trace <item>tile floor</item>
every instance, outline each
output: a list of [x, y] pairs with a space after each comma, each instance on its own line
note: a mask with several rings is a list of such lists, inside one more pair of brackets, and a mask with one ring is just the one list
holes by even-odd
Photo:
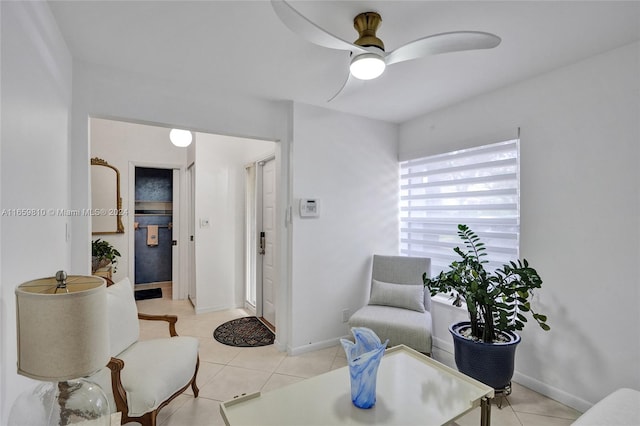
[[[151, 314], [178, 314], [177, 330], [179, 334], [197, 337], [200, 341], [200, 368], [197, 380], [201, 395], [195, 399], [189, 391], [177, 398], [161, 410], [158, 419], [158, 426], [179, 426], [224, 425], [219, 409], [219, 403], [242, 393], [265, 392], [347, 365], [343, 349], [337, 346], [291, 357], [276, 350], [273, 345], [259, 348], [238, 348], [226, 346], [214, 340], [212, 336], [213, 331], [219, 324], [247, 314], [244, 310], [238, 309], [195, 315], [189, 301], [174, 301], [166, 298], [138, 301], [138, 311]], [[494, 406], [491, 413], [493, 426], [544, 426], [569, 425], [579, 416], [579, 412], [524, 387], [514, 383], [512, 393], [503, 403], [502, 410]], [[167, 336], [167, 324], [141, 321], [141, 339]], [[479, 407], [456, 421], [452, 426], [479, 425]], [[434, 348], [433, 358], [448, 365], [454, 364], [452, 355]]]

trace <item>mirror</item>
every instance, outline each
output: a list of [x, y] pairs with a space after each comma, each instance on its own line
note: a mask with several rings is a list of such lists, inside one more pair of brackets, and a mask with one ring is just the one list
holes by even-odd
[[91, 207], [92, 225], [92, 234], [105, 234], [124, 233], [124, 227], [122, 221], [122, 201], [120, 193], [120, 174], [118, 169], [102, 159], [96, 157], [91, 159], [91, 195], [92, 203]]

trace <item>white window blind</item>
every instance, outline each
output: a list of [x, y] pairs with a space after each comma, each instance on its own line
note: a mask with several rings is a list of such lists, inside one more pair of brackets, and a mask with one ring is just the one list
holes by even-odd
[[457, 234], [457, 224], [467, 224], [486, 244], [486, 269], [491, 270], [519, 257], [519, 139], [507, 141], [408, 161], [400, 162], [401, 220], [401, 254], [409, 256], [422, 256], [431, 258], [431, 273], [433, 277], [447, 269], [451, 261], [461, 259], [452, 249], [457, 246], [464, 250], [464, 245]]

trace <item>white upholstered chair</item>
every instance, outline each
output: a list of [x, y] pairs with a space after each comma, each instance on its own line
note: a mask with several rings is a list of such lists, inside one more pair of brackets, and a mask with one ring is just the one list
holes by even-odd
[[[145, 426], [155, 426], [158, 411], [190, 386], [196, 398], [199, 392], [196, 381], [199, 364], [198, 350], [199, 342], [195, 337], [178, 336], [175, 329], [177, 317], [173, 315], [147, 315], [138, 313], [131, 284], [127, 277], [123, 280], [114, 284], [108, 282], [107, 295], [111, 360], [108, 366], [90, 378], [101, 386], [109, 398], [112, 412], [118, 411], [122, 413], [121, 423], [138, 422]], [[148, 340], [139, 340], [139, 320], [167, 321], [168, 325], [168, 337]]]
[[389, 346], [403, 344], [423, 353], [431, 354], [432, 344], [432, 333], [431, 300], [429, 291], [425, 291], [423, 281], [423, 273], [430, 274], [430, 258], [373, 255], [372, 278], [370, 296], [368, 304], [356, 311], [349, 320], [349, 327], [366, 327], [372, 329], [380, 338], [382, 342], [389, 338]]
[[632, 426], [640, 424], [640, 391], [628, 388], [620, 388], [610, 394], [595, 404], [578, 418], [571, 426], [607, 426], [611, 425], [628, 426]]

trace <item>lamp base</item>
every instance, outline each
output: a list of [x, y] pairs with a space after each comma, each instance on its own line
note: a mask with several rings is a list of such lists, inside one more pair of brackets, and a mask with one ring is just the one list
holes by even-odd
[[54, 425], [69, 425], [110, 426], [110, 410], [107, 397], [101, 388], [96, 384], [83, 379], [76, 379], [62, 382], [45, 382], [40, 384], [33, 389], [22, 393], [13, 404], [9, 417], [9, 425], [31, 426]]

